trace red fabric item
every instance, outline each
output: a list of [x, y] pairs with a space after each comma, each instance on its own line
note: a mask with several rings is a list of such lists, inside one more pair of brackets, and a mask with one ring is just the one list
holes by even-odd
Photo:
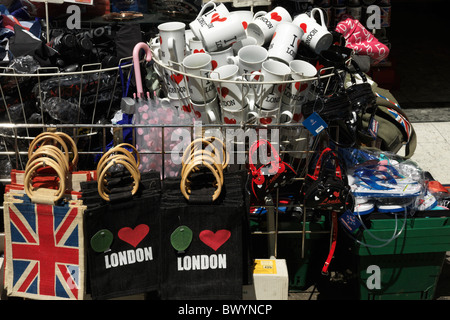
[[380, 42], [375, 38], [373, 34], [369, 31], [357, 20], [349, 18], [338, 23], [336, 27], [335, 31], [341, 33], [344, 37], [346, 41], [346, 47], [355, 50], [355, 53], [359, 55], [368, 55], [374, 60], [374, 64], [376, 64], [388, 57], [390, 51], [388, 47]]

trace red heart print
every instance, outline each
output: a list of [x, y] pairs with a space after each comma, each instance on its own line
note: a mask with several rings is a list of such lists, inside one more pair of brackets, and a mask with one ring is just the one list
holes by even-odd
[[192, 104], [191, 107], [191, 108], [194, 113], [194, 116], [198, 118], [201, 118], [201, 114], [200, 112], [195, 110]]
[[281, 21], [282, 19], [282, 17], [276, 12], [272, 12], [271, 15], [271, 19], [277, 21]]
[[203, 49], [199, 49], [201, 50], [197, 49], [194, 49], [193, 53], [205, 53], [205, 50]]
[[273, 40], [275, 38], [276, 34], [276, 32], [274, 32], [272, 39]]
[[220, 89], [222, 90], [221, 91], [220, 93], [224, 99], [228, 94], [229, 92], [229, 89], [225, 87], [224, 87]]
[[162, 44], [162, 39], [160, 35], [159, 40], [160, 44]]
[[245, 21], [243, 21], [242, 24], [244, 28], [244, 30], [246, 30], [248, 26], [248, 23]]
[[148, 226], [144, 224], [140, 224], [133, 229], [129, 227], [125, 227], [119, 230], [118, 233], [118, 237], [125, 242], [126, 242], [136, 248], [139, 243], [143, 240], [148, 233], [149, 232], [149, 228]]
[[284, 91], [286, 85], [280, 85], [282, 84], [278, 85], [278, 88], [277, 88], [280, 93]]
[[299, 38], [297, 41], [297, 48], [300, 44], [301, 40]]
[[217, 61], [213, 60], [211, 61], [212, 69], [212, 70], [216, 69], [218, 65]]
[[[317, 60], [316, 66], [316, 70], [318, 70], [318, 71], [323, 68], [324, 68], [324, 65], [320, 64], [319, 60], [318, 62]], [[322, 70], [321, 73], [322, 74], [325, 72]]]
[[216, 21], [221, 22], [226, 21], [227, 18], [226, 17], [222, 17], [222, 19], [219, 14], [220, 13], [214, 13], [211, 18], [212, 18], [211, 21], [211, 23], [216, 22]]
[[339, 197], [339, 192], [338, 191], [334, 191], [333, 194], [335, 197]]
[[178, 85], [183, 79], [183, 75], [181, 74], [172, 74], [170, 77], [172, 81], [176, 82]]
[[303, 90], [307, 89], [308, 85], [308, 83], [305, 83], [301, 84], [301, 82], [297, 82], [296, 84], [295, 82], [295, 88], [300, 92], [305, 91]]
[[300, 113], [296, 113], [294, 114], [293, 115], [293, 119], [295, 122], [299, 122], [301, 120], [302, 116], [302, 114]]
[[301, 23], [300, 26], [300, 27], [304, 32], [305, 34], [307, 31], [307, 25], [305, 23]]
[[236, 120], [234, 119], [230, 119], [226, 117], [224, 117], [224, 120], [226, 124], [236, 124]]
[[272, 122], [272, 118], [268, 117], [266, 118], [260, 118], [261, 125], [262, 124], [270, 124]]
[[191, 109], [189, 105], [183, 105], [182, 107], [183, 111], [187, 112], [188, 113], [192, 112], [191, 111]]
[[[259, 80], [260, 76], [261, 75], [255, 75], [254, 78], [255, 80]], [[259, 71], [252, 71], [251, 74], [253, 74], [255, 72], [259, 72], [262, 70], [257, 70]]]
[[223, 229], [215, 232], [215, 233], [210, 230], [204, 230], [200, 232], [199, 237], [202, 242], [211, 248], [215, 251], [216, 251], [226, 242], [227, 242], [231, 235], [231, 231], [224, 229]]

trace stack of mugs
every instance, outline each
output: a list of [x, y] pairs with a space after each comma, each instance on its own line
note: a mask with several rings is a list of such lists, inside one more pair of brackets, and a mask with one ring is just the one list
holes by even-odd
[[[234, 124], [255, 123], [260, 125], [302, 122], [301, 105], [312, 98], [314, 85], [317, 79], [319, 64], [303, 59], [300, 54], [302, 47], [318, 59], [321, 52], [330, 49], [334, 40], [325, 23], [323, 12], [318, 8], [314, 8], [309, 14], [303, 13], [293, 18], [287, 10], [279, 5], [269, 12], [261, 11], [255, 13], [243, 10], [231, 11], [222, 3], [208, 2], [203, 6], [196, 19], [187, 25], [181, 22], [166, 22], [158, 26], [159, 34], [150, 44], [156, 62], [156, 69], [166, 86], [168, 98], [172, 106], [191, 114], [192, 118], [206, 124]], [[320, 23], [315, 20], [316, 12], [320, 17]]]

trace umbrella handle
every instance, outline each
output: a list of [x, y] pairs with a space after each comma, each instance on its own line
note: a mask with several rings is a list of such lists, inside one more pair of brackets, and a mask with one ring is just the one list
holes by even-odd
[[152, 58], [151, 50], [147, 44], [143, 42], [138, 42], [135, 46], [133, 50], [133, 61], [135, 73], [135, 77], [137, 90], [137, 96], [138, 98], [143, 97], [143, 91], [139, 59], [139, 54], [141, 49], [145, 51], [146, 57], [146, 62], [150, 62]]

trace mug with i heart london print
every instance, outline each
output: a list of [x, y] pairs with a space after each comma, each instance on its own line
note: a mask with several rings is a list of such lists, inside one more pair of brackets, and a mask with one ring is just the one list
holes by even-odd
[[[200, 39], [201, 38], [200, 29], [209, 29], [214, 28], [214, 24], [215, 22], [224, 20], [229, 14], [227, 7], [222, 3], [217, 4], [213, 1], [209, 1], [208, 3], [204, 4], [195, 20], [189, 23], [189, 26], [195, 36]], [[210, 8], [210, 10], [206, 9]]]
[[268, 49], [268, 58], [274, 59], [278, 60], [287, 64], [295, 58], [304, 32], [300, 27], [290, 22], [281, 22], [276, 28]]
[[199, 32], [200, 36], [199, 38], [203, 41], [203, 45], [205, 46], [206, 50], [210, 52], [223, 50], [229, 47], [234, 43], [247, 37], [244, 27], [240, 20], [237, 16], [229, 16], [218, 19], [213, 23], [211, 28], [201, 28]]
[[[302, 42], [316, 53], [318, 54], [324, 50], [328, 49], [331, 45], [333, 41], [333, 36], [328, 30], [325, 22], [324, 17], [323, 11], [319, 8], [312, 8], [310, 15], [303, 13], [299, 15], [294, 18], [293, 23], [300, 27], [304, 32], [302, 38]], [[317, 11], [320, 16], [320, 23], [317, 23], [314, 16]]]
[[292, 22], [292, 18], [288, 11], [284, 7], [279, 6], [266, 14], [264, 11], [256, 13], [252, 21], [248, 25], [247, 30], [247, 36], [252, 37], [256, 39], [258, 45], [263, 45], [269, 42], [275, 32], [276, 27], [279, 23], [284, 22]]

